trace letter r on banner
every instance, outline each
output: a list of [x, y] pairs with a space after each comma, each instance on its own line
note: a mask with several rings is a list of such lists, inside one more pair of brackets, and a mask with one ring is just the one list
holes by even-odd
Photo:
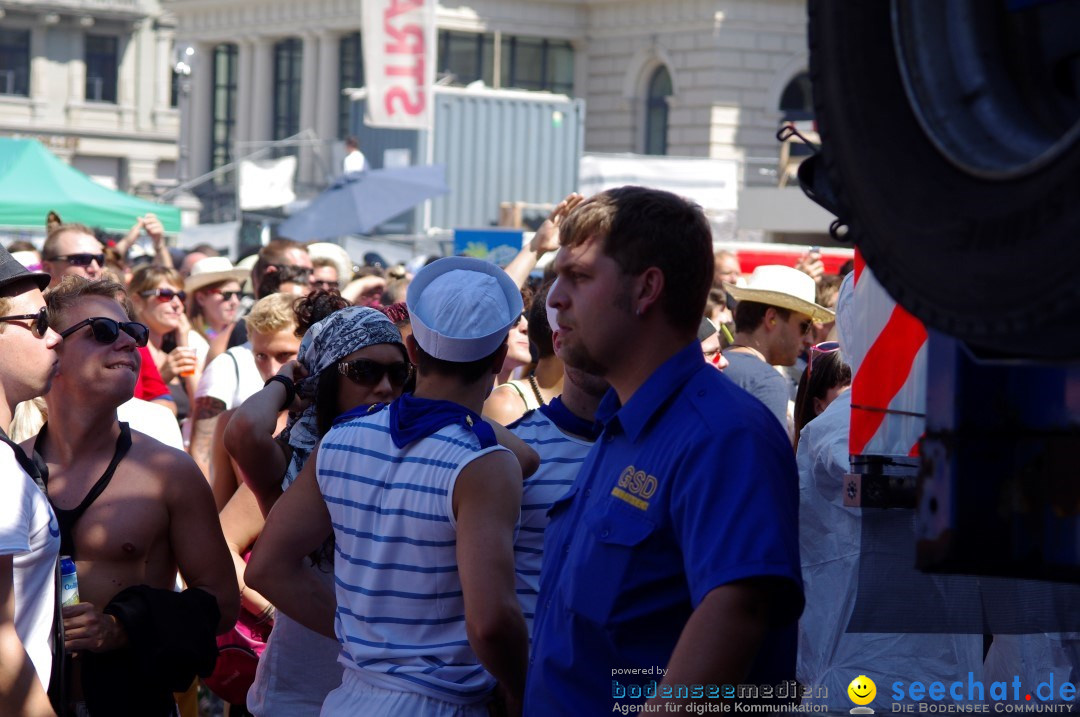
[[362, 0], [362, 28], [365, 77], [367, 90], [365, 122], [368, 126], [402, 129], [431, 129], [434, 117], [433, 81], [436, 61], [435, 0]]

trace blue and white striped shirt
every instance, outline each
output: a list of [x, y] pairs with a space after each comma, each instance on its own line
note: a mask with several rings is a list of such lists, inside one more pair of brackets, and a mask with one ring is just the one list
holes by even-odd
[[389, 436], [390, 410], [344, 420], [325, 435], [318, 452], [317, 480], [331, 517], [335, 536], [336, 633], [343, 650], [339, 661], [369, 683], [391, 690], [414, 692], [457, 704], [470, 704], [484, 699], [494, 687], [495, 679], [481, 666], [467, 639], [463, 595], [456, 558], [456, 525], [452, 505], [454, 485], [462, 469], [476, 458], [503, 448], [497, 445], [483, 450], [474, 434], [461, 425], [449, 425], [398, 450]]
[[536, 472], [524, 481], [519, 532], [515, 544], [516, 590], [531, 637], [534, 614], [538, 596], [543, 550], [544, 532], [548, 523], [547, 511], [556, 500], [565, 494], [576, 478], [580, 467], [594, 443], [564, 432], [540, 409], [528, 413], [516, 423], [510, 425], [510, 430], [540, 455], [541, 463]]

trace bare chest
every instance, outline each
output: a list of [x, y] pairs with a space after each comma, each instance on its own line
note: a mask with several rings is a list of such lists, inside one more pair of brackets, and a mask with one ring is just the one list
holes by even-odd
[[74, 512], [90, 493], [100, 477], [98, 473], [88, 473], [78, 467], [62, 470], [50, 464], [49, 497], [57, 511], [61, 524], [75, 520], [71, 533], [79, 561], [147, 562], [155, 555], [168, 550], [169, 515], [161, 482], [126, 458], [117, 468], [108, 484], [77, 518]]

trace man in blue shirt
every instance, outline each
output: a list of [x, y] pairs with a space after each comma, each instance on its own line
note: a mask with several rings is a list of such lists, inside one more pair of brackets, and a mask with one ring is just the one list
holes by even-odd
[[710, 228], [700, 208], [668, 193], [633, 186], [603, 192], [582, 204], [564, 221], [555, 265], [558, 278], [547, 301], [556, 310], [565, 363], [607, 378], [612, 387], [596, 415], [606, 426], [569, 493], [551, 507], [525, 704], [526, 715], [609, 714], [615, 704], [653, 699], [669, 703], [724, 695], [723, 685], [775, 685], [794, 677], [795, 623], [803, 605], [797, 539], [797, 478], [793, 454], [783, 430], [764, 406], [705, 363], [695, 337], [714, 272]]

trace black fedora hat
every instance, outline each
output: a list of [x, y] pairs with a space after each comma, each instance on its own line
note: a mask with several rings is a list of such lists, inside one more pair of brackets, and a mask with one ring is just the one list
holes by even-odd
[[36, 283], [39, 289], [43, 291], [47, 288], [50, 282], [49, 274], [41, 272], [30, 272], [4, 248], [0, 246], [0, 290], [16, 282], [28, 279]]

